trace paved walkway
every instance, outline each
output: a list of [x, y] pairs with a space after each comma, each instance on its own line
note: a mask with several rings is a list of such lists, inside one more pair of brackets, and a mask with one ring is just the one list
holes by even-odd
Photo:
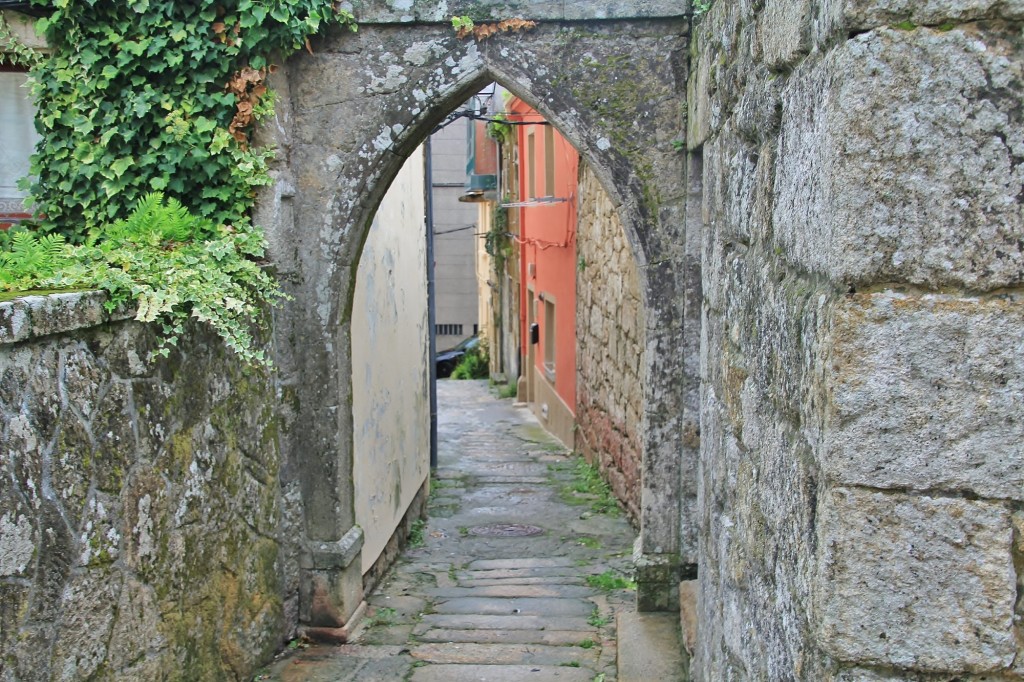
[[[605, 511], [610, 498], [593, 492], [592, 480], [553, 438], [541, 429], [529, 411], [494, 397], [485, 382], [439, 381], [439, 461], [421, 546], [408, 549], [372, 596], [365, 627], [353, 645], [301, 649], [274, 664], [262, 679], [284, 682], [400, 681], [425, 682], [611, 682], [616, 679], [615, 612], [633, 609], [633, 591], [622, 587], [629, 570], [633, 533], [623, 516]], [[523, 537], [508, 534], [531, 529], [539, 534]]]

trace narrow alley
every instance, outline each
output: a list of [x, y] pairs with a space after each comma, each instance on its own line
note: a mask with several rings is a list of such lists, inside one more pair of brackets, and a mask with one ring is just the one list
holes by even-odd
[[523, 680], [573, 682], [616, 680], [615, 613], [632, 607], [634, 596], [629, 578], [632, 529], [590, 471], [541, 428], [528, 410], [496, 397], [485, 381], [438, 381], [439, 464], [433, 479], [428, 521], [368, 601], [370, 606], [353, 645], [297, 647], [255, 679], [285, 682], [399, 681], [442, 682]]

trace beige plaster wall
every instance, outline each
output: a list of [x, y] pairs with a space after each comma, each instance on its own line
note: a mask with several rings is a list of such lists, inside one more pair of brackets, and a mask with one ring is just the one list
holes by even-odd
[[362, 572], [368, 571], [379, 556], [429, 473], [429, 376], [424, 184], [424, 159], [421, 147], [409, 157], [381, 204], [367, 238], [358, 267], [352, 313], [353, 463], [356, 521], [366, 534], [362, 557]]

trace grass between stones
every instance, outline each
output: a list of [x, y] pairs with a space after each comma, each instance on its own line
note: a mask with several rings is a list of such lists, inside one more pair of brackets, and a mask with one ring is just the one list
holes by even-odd
[[609, 592], [622, 589], [631, 590], [635, 590], [637, 586], [635, 582], [613, 570], [609, 569], [602, 573], [597, 575], [591, 575], [586, 577], [586, 582], [589, 586], [604, 592]]
[[617, 517], [620, 512], [616, 498], [596, 467], [588, 463], [581, 457], [577, 455], [574, 459], [561, 463], [548, 464], [548, 468], [551, 473], [571, 472], [571, 479], [559, 485], [559, 496], [564, 503], [576, 506], [588, 506], [593, 513], [606, 514]]

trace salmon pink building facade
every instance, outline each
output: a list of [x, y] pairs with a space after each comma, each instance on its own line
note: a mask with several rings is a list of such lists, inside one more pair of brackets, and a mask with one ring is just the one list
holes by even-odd
[[512, 98], [506, 106], [508, 120], [513, 123], [518, 149], [518, 196], [506, 197], [507, 210], [518, 212], [519, 233], [516, 237], [520, 258], [520, 327], [522, 331], [522, 376], [520, 380], [520, 398], [530, 403], [545, 427], [571, 448], [574, 444], [576, 389], [576, 260], [577, 190], [579, 159], [576, 149], [531, 107], [518, 98]]

